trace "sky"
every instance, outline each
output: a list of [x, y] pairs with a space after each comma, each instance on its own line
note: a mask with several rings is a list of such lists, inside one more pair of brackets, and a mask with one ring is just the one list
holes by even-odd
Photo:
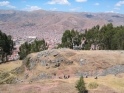
[[0, 9], [5, 10], [15, 10], [28, 11], [41, 10], [39, 9], [50, 11], [57, 11], [74, 12], [95, 12], [93, 13], [102, 12], [119, 13], [124, 14], [124, 0], [0, 0]]

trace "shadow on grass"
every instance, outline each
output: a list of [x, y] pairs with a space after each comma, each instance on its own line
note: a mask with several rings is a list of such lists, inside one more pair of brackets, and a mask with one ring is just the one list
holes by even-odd
[[80, 93], [88, 93], [88, 90], [83, 91], [85, 92], [77, 92]]

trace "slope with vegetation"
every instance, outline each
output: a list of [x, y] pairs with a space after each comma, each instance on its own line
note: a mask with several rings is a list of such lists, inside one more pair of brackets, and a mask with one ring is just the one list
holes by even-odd
[[[99, 50], [93, 51], [83, 51], [81, 50], [77, 51], [69, 49], [54, 49], [50, 50], [47, 50], [36, 53], [32, 53], [27, 56], [23, 61], [10, 62], [5, 64], [1, 64], [0, 67], [0, 83], [3, 85], [0, 85], [0, 90], [2, 93], [6, 93], [10, 92], [15, 93], [18, 91], [20, 93], [25, 93], [23, 92], [30, 93], [57, 93], [61, 92], [62, 93], [75, 93], [79, 92], [75, 89], [76, 82], [79, 78], [79, 77], [83, 75], [84, 77], [85, 87], [83, 83], [83, 85], [78, 84], [79, 87], [83, 88], [88, 90], [88, 93], [123, 93], [124, 91], [124, 86], [123, 88], [124, 82], [123, 83], [124, 75], [124, 64], [124, 51], [102, 51], [104, 50], [98, 51]], [[97, 75], [97, 79], [93, 79], [96, 77]], [[12, 83], [16, 83], [15, 85]], [[81, 91], [83, 91], [82, 88]]]

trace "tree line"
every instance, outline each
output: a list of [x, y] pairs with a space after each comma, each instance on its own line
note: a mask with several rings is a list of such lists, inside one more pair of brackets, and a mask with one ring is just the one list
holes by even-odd
[[19, 53], [20, 58], [21, 60], [25, 58], [28, 54], [35, 52], [43, 51], [44, 50], [48, 49], [48, 46], [44, 39], [42, 40], [35, 40], [34, 42], [30, 43], [26, 42], [19, 47], [20, 52]]
[[[99, 50], [124, 50], [124, 26], [120, 26], [114, 27], [112, 23], [110, 23], [101, 27], [99, 25], [95, 26], [92, 28], [87, 30], [87, 28], [84, 33], [78, 33], [80, 32], [73, 30], [75, 29], [70, 30], [66, 30], [63, 34], [61, 44], [58, 44], [58, 48], [64, 48], [62, 47], [69, 48], [73, 49], [75, 45], [76, 46], [80, 46], [80, 49], [84, 50], [88, 50], [90, 49], [92, 44], [94, 45], [94, 47], [98, 46], [99, 48]], [[20, 59], [24, 59], [27, 55], [34, 52], [38, 52], [44, 50], [48, 48], [47, 43], [46, 44], [45, 40], [40, 40], [38, 41], [34, 41], [34, 42], [29, 44], [26, 42], [20, 46], [20, 50], [19, 55], [20, 55]], [[12, 38], [10, 35], [6, 35], [6, 34], [0, 31], [0, 57], [2, 61], [3, 62], [8, 61], [7, 56], [12, 54], [13, 47], [13, 43]], [[83, 39], [84, 43], [82, 45], [82, 41]]]
[[[79, 46], [80, 44], [81, 48], [81, 49], [85, 50], [89, 50], [90, 49], [92, 44], [94, 45], [94, 47], [98, 46], [99, 48], [99, 50], [123, 50], [124, 48], [124, 26], [121, 26], [113, 27], [113, 25], [114, 24], [110, 23], [106, 25], [105, 25], [100, 28], [100, 26], [99, 25], [95, 26], [92, 28], [88, 30], [86, 28], [85, 33], [79, 33], [77, 30], [76, 32], [73, 28], [70, 32], [70, 30], [66, 30], [63, 34], [61, 41], [63, 43], [59, 44], [58, 43], [58, 48], [67, 47], [65, 48], [70, 48], [72, 49], [74, 45]], [[81, 45], [81, 40], [82, 40], [86, 41], [82, 44]]]

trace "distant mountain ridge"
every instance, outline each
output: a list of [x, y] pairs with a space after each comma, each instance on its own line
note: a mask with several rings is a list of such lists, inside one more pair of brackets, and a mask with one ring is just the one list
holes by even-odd
[[40, 10], [29, 12], [24, 11], [8, 10], [0, 10], [0, 30], [1, 30], [6, 33], [11, 35], [14, 37], [19, 37], [32, 36], [36, 36], [40, 38], [50, 39], [51, 40], [56, 38], [59, 42], [61, 38], [63, 32], [68, 29], [70, 30], [74, 28], [75, 29], [81, 32], [84, 32], [85, 29], [88, 29], [99, 24], [101, 26], [105, 25], [103, 24], [113, 23], [114, 26], [117, 26], [124, 25], [124, 14], [110, 13], [95, 13], [77, 12], [64, 12], [50, 11]]

